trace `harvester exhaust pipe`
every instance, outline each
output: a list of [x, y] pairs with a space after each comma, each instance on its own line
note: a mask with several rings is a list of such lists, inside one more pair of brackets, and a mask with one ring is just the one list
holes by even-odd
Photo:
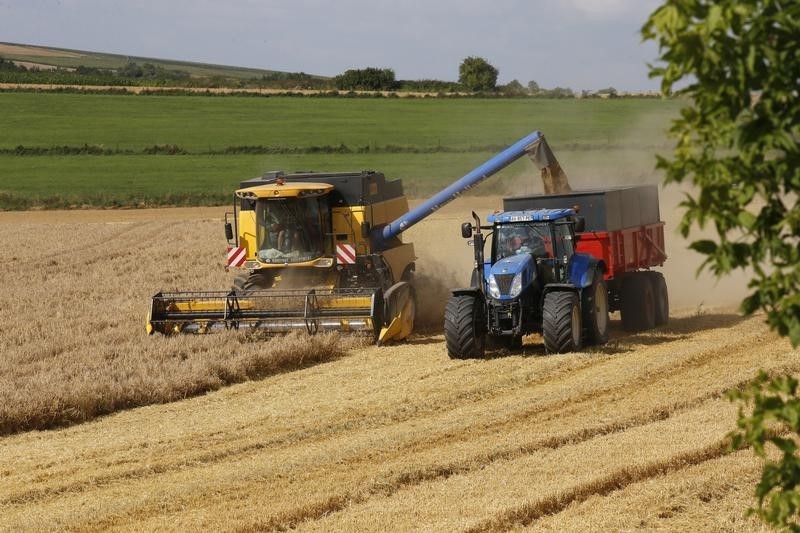
[[381, 228], [376, 228], [373, 234], [373, 242], [380, 247], [418, 222], [520, 158], [523, 154], [527, 154], [540, 170], [546, 193], [559, 193], [571, 191], [566, 175], [540, 131], [534, 131], [491, 158], [420, 205]]

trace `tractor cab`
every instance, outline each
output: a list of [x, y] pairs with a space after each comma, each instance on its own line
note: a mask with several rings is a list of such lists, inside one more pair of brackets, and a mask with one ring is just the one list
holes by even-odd
[[567, 266], [575, 251], [575, 212], [571, 209], [546, 209], [531, 211], [515, 211], [491, 214], [488, 218], [488, 222], [493, 224], [493, 235], [490, 258], [485, 263], [484, 273], [486, 278], [487, 291], [490, 297], [500, 300], [509, 300], [517, 297], [537, 280], [539, 285], [557, 282], [564, 283], [568, 279]]

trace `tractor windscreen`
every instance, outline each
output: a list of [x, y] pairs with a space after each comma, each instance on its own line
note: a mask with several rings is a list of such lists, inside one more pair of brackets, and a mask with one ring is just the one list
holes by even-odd
[[311, 261], [326, 254], [325, 238], [330, 224], [330, 215], [326, 200], [316, 197], [309, 198], [292, 198], [260, 199], [256, 204], [257, 240], [259, 247], [257, 254], [259, 261], [267, 263], [291, 263]]
[[537, 257], [552, 257], [552, 252], [550, 228], [547, 223], [527, 223], [500, 225], [495, 232], [492, 249], [493, 253], [493, 263], [509, 256], [524, 253], [530, 253]]

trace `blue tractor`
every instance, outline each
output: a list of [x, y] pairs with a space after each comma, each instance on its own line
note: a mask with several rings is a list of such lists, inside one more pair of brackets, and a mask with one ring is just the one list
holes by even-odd
[[[586, 344], [604, 344], [608, 340], [609, 310], [608, 290], [604, 278], [605, 265], [602, 259], [576, 251], [578, 234], [584, 230], [585, 221], [572, 209], [532, 209], [491, 214], [488, 218], [489, 225], [482, 226], [477, 215], [473, 212], [474, 224], [467, 222], [462, 225], [462, 237], [473, 240], [475, 264], [470, 287], [453, 290], [445, 312], [445, 337], [448, 354], [451, 358], [465, 358], [482, 357], [487, 343], [510, 348], [522, 347], [522, 336], [536, 332], [542, 333], [547, 353], [563, 353], [578, 350]], [[489, 256], [484, 255], [484, 246], [488, 236], [492, 238]]]

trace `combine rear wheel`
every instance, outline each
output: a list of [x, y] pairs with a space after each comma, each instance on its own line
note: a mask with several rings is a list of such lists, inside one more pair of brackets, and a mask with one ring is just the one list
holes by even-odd
[[581, 313], [578, 295], [573, 292], [550, 292], [545, 295], [542, 313], [543, 317], [543, 333], [545, 349], [549, 353], [565, 353], [578, 350], [582, 347], [582, 326]]
[[447, 350], [449, 358], [461, 359], [483, 357], [485, 349], [485, 334], [483, 320], [484, 314], [482, 298], [475, 294], [458, 294], [450, 297], [446, 306], [444, 327]]
[[649, 276], [643, 272], [635, 272], [626, 277], [623, 281], [621, 299], [621, 311], [623, 328], [628, 331], [641, 331], [654, 328], [656, 324], [656, 300], [654, 286]]

